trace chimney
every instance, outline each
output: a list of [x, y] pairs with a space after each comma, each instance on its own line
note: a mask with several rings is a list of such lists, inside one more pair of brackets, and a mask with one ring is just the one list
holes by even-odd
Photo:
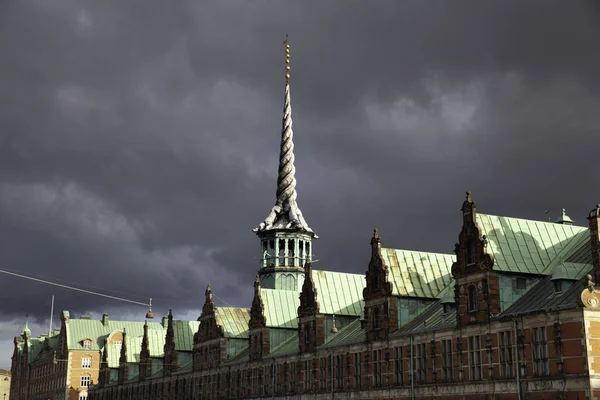
[[108, 326], [109, 316], [109, 315], [105, 313], [106, 314], [103, 314], [102, 318], [102, 322], [103, 326]]
[[600, 203], [588, 214], [589, 227], [590, 235], [590, 242], [593, 262], [594, 270], [593, 275], [595, 284], [600, 284], [600, 243], [599, 230], [600, 208]]

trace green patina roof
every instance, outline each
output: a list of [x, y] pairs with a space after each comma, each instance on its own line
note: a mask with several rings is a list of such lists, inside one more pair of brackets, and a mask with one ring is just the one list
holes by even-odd
[[399, 330], [392, 334], [392, 336], [402, 336], [404, 335], [455, 327], [457, 322], [456, 315], [456, 310], [454, 307], [449, 313], [445, 314], [442, 299], [432, 304], [416, 317], [410, 321]]
[[[102, 320], [82, 319], [70, 319], [66, 325], [67, 329], [67, 345], [69, 350], [93, 350], [100, 351], [104, 345], [105, 338], [113, 332], [117, 331], [121, 331], [125, 328], [129, 336], [134, 337], [143, 336], [143, 330], [144, 322], [120, 321], [108, 321], [107, 326], [103, 325]], [[148, 322], [149, 330], [158, 330], [164, 332], [165, 329], [161, 323], [153, 322]], [[88, 338], [92, 340], [92, 344], [91, 349], [84, 349], [82, 341]]]
[[428, 298], [437, 297], [442, 290], [449, 284], [452, 279], [450, 272], [455, 259], [455, 255], [412, 251], [383, 248], [382, 253], [385, 265], [389, 267], [389, 274], [388, 279], [393, 285], [393, 294], [397, 296], [404, 296]]
[[297, 334], [295, 334], [271, 351], [268, 357], [275, 357], [287, 354], [294, 354], [299, 352], [299, 339]]
[[486, 235], [488, 240], [487, 251], [494, 256], [494, 269], [498, 271], [507, 272], [541, 274], [550, 274], [555, 266], [551, 263], [557, 256], [571, 245], [572, 240], [578, 241], [583, 240], [583, 236], [587, 234], [587, 228], [570, 225], [482, 214], [477, 214], [477, 223], [482, 235]]
[[[165, 335], [165, 331], [149, 330], [148, 333], [148, 338], [150, 357], [156, 358], [160, 358], [164, 356]], [[131, 363], [139, 363], [142, 344], [143, 336], [135, 337], [131, 337], [128, 332], [126, 336], [127, 354], [127, 361]], [[118, 368], [122, 344], [108, 344], [108, 363], [110, 368]]]
[[175, 350], [180, 351], [193, 351], [193, 341], [194, 335], [198, 330], [200, 322], [198, 321], [193, 321], [173, 320], [174, 333], [175, 345]]
[[247, 345], [242, 351], [235, 356], [226, 361], [223, 365], [229, 365], [236, 364], [245, 363], [249, 361], [249, 348]]
[[299, 292], [294, 291], [270, 289], [261, 289], [261, 296], [264, 307], [264, 314], [266, 321], [267, 327], [290, 328], [295, 328], [298, 326], [297, 317], [297, 311], [300, 304], [299, 296]]
[[363, 297], [363, 290], [366, 285], [365, 274], [356, 274], [337, 272], [318, 270], [313, 270], [312, 276], [316, 288], [321, 313], [330, 315], [334, 314], [337, 315], [358, 316], [362, 315], [364, 306]]
[[[228, 338], [248, 338], [248, 323], [250, 319], [250, 310], [246, 308], [224, 307], [215, 307], [216, 324], [222, 326], [224, 331], [224, 336]], [[192, 336], [192, 344], [193, 342], [193, 331]]]
[[361, 319], [357, 319], [345, 327], [339, 330], [338, 333], [332, 335], [328, 341], [323, 345], [318, 348], [323, 348], [346, 345], [364, 342], [366, 339], [366, 332], [361, 323]]

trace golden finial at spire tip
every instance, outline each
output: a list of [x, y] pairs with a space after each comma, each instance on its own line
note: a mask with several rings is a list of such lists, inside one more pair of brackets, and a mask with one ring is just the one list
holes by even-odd
[[288, 43], [288, 34], [286, 34], [286, 38], [283, 43], [285, 46], [285, 64], [286, 62], [285, 71], [286, 84], [289, 82], [291, 66], [290, 68], [290, 46]]

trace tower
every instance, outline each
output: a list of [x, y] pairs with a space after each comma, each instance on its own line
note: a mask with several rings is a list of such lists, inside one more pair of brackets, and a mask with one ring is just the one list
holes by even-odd
[[286, 78], [278, 176], [277, 183], [276, 202], [267, 218], [254, 230], [261, 242], [261, 265], [259, 273], [262, 288], [299, 291], [302, 287], [304, 276], [304, 264], [312, 260], [312, 239], [318, 238], [305, 221], [296, 201], [297, 196], [296, 189], [294, 148], [290, 96], [290, 47], [286, 37], [284, 42], [286, 58], [285, 62]]

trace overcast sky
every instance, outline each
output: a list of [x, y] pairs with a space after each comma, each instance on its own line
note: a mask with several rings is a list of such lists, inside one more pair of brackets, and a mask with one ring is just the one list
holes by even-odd
[[[133, 1], [33, 0], [0, 2], [0, 268], [48, 278], [144, 302], [152, 296], [159, 316], [172, 307], [175, 318], [198, 318], [207, 284], [211, 283], [219, 305], [249, 306], [261, 247], [252, 229], [266, 217], [274, 202], [284, 88], [284, 37], [290, 35], [292, 70], [291, 88], [296, 152], [298, 202], [309, 225], [321, 236], [313, 248], [318, 268], [365, 273], [372, 229], [378, 227], [385, 247], [452, 253], [461, 225], [460, 207], [466, 190], [471, 190], [481, 212], [543, 220], [546, 208], [555, 219], [563, 206], [577, 223], [585, 225], [587, 212], [600, 200], [596, 161], [600, 121], [600, 52], [600, 4], [594, 1], [257, 1]], [[34, 336], [47, 330], [51, 295], [56, 295], [55, 322], [63, 308], [75, 315], [110, 313], [112, 319], [143, 319], [146, 309], [0, 274], [0, 367], [9, 367], [12, 339], [22, 329], [25, 313], [29, 313]]]

